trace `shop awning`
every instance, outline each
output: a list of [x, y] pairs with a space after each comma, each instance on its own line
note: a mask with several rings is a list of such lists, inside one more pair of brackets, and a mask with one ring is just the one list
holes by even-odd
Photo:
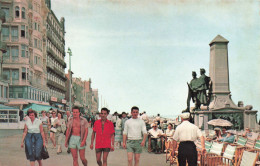
[[25, 108], [23, 110], [24, 112], [28, 112], [26, 111], [30, 109], [37, 111], [37, 112], [41, 112], [42, 110], [49, 111], [51, 109], [58, 109], [55, 107], [45, 105], [41, 105], [33, 103], [31, 104], [30, 104]]
[[0, 110], [18, 110], [18, 108], [11, 107], [0, 104]]

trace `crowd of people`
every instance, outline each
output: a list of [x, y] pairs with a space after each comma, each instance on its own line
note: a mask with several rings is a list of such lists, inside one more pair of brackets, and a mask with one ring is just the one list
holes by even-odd
[[[97, 164], [100, 166], [107, 166], [107, 158], [110, 151], [114, 151], [116, 149], [123, 148], [127, 149], [128, 165], [139, 165], [139, 161], [142, 150], [146, 143], [148, 133], [152, 138], [152, 142], [154, 142], [154, 138], [159, 136], [172, 137], [173, 131], [171, 123], [168, 127], [164, 128], [159, 114], [155, 119], [151, 126], [146, 112], [139, 113], [139, 107], [132, 107], [130, 114], [125, 112], [110, 114], [110, 110], [106, 108], [102, 108], [98, 114], [84, 114], [80, 113], [80, 109], [77, 107], [73, 107], [72, 112], [66, 110], [65, 114], [59, 111], [54, 110], [47, 112], [43, 110], [39, 116], [35, 110], [28, 110], [24, 119], [25, 121], [24, 131], [21, 146], [23, 148], [25, 144], [25, 150], [27, 159], [30, 160], [31, 166], [35, 166], [35, 161], [37, 160], [40, 166], [42, 165], [42, 161], [41, 152], [43, 148], [48, 146], [49, 140], [51, 141], [51, 148], [57, 149], [57, 154], [62, 153], [62, 141], [65, 137], [65, 146], [67, 149], [67, 153], [71, 153], [73, 160], [73, 165], [78, 166], [78, 152], [83, 165], [87, 165], [87, 160], [85, 157], [86, 141], [88, 134], [88, 128], [90, 127], [94, 129], [91, 135], [91, 143], [89, 148], [92, 150], [95, 148]], [[157, 131], [156, 128], [159, 127], [160, 135], [156, 135]], [[152, 148], [157, 148], [153, 143]], [[152, 126], [157, 126], [152, 130]]]
[[[37, 112], [33, 110], [28, 110], [25, 118], [25, 123], [21, 146], [23, 148], [25, 145], [25, 151], [27, 159], [30, 161], [31, 166], [34, 166], [36, 161], [42, 166], [42, 161], [41, 152], [43, 148], [48, 145], [49, 140], [51, 140], [52, 148], [57, 149], [57, 154], [62, 153], [62, 141], [65, 137], [65, 146], [68, 153], [71, 153], [73, 160], [73, 165], [78, 166], [78, 152], [83, 165], [87, 166], [87, 160], [85, 156], [86, 142], [89, 127], [93, 128], [93, 132], [91, 134], [91, 143], [89, 148], [92, 150], [95, 149], [96, 159], [98, 166], [107, 166], [108, 154], [116, 149], [122, 148], [127, 149], [128, 165], [131, 166], [133, 165], [138, 166], [143, 147], [150, 141], [151, 152], [162, 153], [165, 148], [161, 147], [169, 143], [175, 145], [180, 141], [179, 151], [182, 151], [178, 155], [179, 163], [186, 163], [186, 160], [190, 164], [195, 162], [196, 154], [191, 158], [190, 154], [192, 153], [197, 154], [194, 142], [196, 139], [200, 138], [202, 147], [202, 150], [205, 149], [205, 140], [215, 140], [221, 142], [233, 143], [235, 138], [234, 134], [232, 131], [225, 128], [215, 128], [215, 134], [213, 138], [204, 138], [199, 128], [188, 121], [189, 117], [189, 113], [184, 113], [180, 115], [182, 123], [174, 131], [175, 125], [162, 119], [159, 114], [152, 119], [149, 119], [146, 113], [147, 112], [139, 113], [139, 108], [135, 106], [131, 108], [131, 113], [129, 114], [125, 112], [110, 114], [110, 110], [106, 108], [102, 108], [100, 112], [96, 115], [90, 114], [81, 114], [79, 107], [73, 107], [72, 112], [68, 111], [63, 115], [63, 113], [58, 111], [50, 111], [52, 112], [41, 111], [41, 116], [38, 118]], [[250, 137], [253, 135], [248, 127], [242, 135], [243, 137]]]

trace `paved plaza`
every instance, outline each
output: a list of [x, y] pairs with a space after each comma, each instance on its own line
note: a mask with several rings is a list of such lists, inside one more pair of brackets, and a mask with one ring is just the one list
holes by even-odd
[[[26, 158], [24, 150], [20, 148], [20, 145], [22, 137], [22, 130], [0, 130], [0, 166], [29, 166], [29, 162]], [[48, 151], [50, 155], [50, 158], [46, 160], [43, 160], [43, 166], [72, 166], [72, 158], [71, 154], [67, 154], [64, 144], [62, 148], [63, 153], [56, 155], [56, 149], [51, 149], [51, 145], [49, 141], [49, 145]], [[168, 166], [171, 164], [165, 162], [165, 154], [158, 154], [148, 153], [145, 149], [142, 155], [140, 162], [140, 166]], [[108, 163], [109, 166], [127, 166], [127, 158], [125, 149], [117, 149], [109, 154]], [[87, 140], [86, 157], [88, 161], [88, 166], [96, 166], [95, 150], [91, 151], [89, 148], [92, 129], [89, 129], [88, 139]], [[82, 164], [79, 158], [79, 165], [83, 165]], [[64, 142], [65, 136], [63, 140]]]

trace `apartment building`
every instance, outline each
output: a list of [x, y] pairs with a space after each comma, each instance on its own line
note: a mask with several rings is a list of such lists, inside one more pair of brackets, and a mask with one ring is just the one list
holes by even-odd
[[64, 27], [64, 17], [59, 22], [51, 8], [50, 0], [1, 0], [1, 9], [5, 12], [6, 22], [3, 24], [1, 37], [7, 46], [7, 52], [3, 54], [3, 79], [10, 82], [9, 91], [9, 105], [15, 105], [21, 108], [30, 103], [33, 103], [47, 105], [55, 103], [67, 103], [64, 101], [65, 95], [65, 77], [64, 72], [66, 65], [64, 61], [65, 53], [65, 43], [64, 36], [65, 32]]
[[66, 64], [64, 60], [65, 58], [65, 19], [62, 17], [59, 21], [57, 18], [55, 14], [51, 9], [51, 2], [50, 0], [46, 0], [46, 5], [48, 9], [46, 20], [46, 29], [47, 33], [46, 40], [46, 49], [47, 65], [46, 63], [47, 71], [47, 86], [51, 97], [50, 100], [50, 104], [54, 106], [57, 106], [62, 109], [65, 110], [66, 105], [67, 101], [65, 99], [65, 95], [66, 91], [65, 84], [66, 80], [65, 73]]

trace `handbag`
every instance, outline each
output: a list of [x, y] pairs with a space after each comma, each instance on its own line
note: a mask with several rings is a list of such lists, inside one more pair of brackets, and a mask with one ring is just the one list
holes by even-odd
[[43, 160], [50, 158], [49, 157], [49, 156], [46, 146], [44, 146], [43, 148], [42, 146], [41, 155]]
[[56, 133], [57, 131], [57, 129], [53, 127], [49, 130], [52, 132]]

